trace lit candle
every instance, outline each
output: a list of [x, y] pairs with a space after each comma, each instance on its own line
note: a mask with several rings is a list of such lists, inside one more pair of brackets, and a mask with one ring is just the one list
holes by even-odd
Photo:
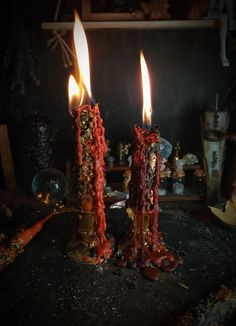
[[69, 253], [70, 257], [77, 261], [86, 263], [97, 264], [102, 262], [110, 256], [112, 250], [110, 244], [105, 235], [106, 225], [104, 209], [103, 192], [103, 188], [105, 183], [104, 170], [104, 156], [107, 150], [104, 134], [104, 130], [98, 104], [94, 102], [91, 91], [90, 78], [89, 55], [86, 36], [78, 15], [75, 12], [75, 21], [73, 33], [79, 74], [78, 83], [72, 75], [70, 76], [68, 89], [69, 95], [69, 110], [74, 119], [74, 127], [76, 135], [77, 155], [77, 172], [78, 176], [77, 185], [77, 190], [79, 205], [79, 221], [80, 219], [79, 230], [75, 238], [69, 245]]
[[[159, 209], [158, 202], [158, 189], [160, 164], [159, 143], [159, 133], [156, 127], [151, 128], [152, 117], [152, 108], [149, 76], [147, 66], [142, 51], [140, 55], [140, 60], [142, 80], [143, 102], [143, 123], [145, 127], [141, 128], [137, 126], [134, 127], [135, 138], [134, 139], [132, 151], [131, 179], [130, 186], [130, 203], [131, 207], [138, 219], [142, 218], [139, 222], [140, 230], [138, 231], [141, 243], [140, 244], [142, 248], [145, 243], [145, 232], [144, 228], [148, 225], [150, 228], [152, 235], [151, 244], [153, 248], [157, 246], [158, 239], [157, 232], [157, 221]], [[144, 220], [148, 218], [148, 222]]]
[[142, 79], [143, 101], [143, 122], [145, 127], [142, 128], [138, 126], [134, 126], [134, 139], [132, 147], [131, 179], [129, 189], [129, 199], [127, 211], [128, 215], [133, 219], [132, 237], [129, 243], [124, 245], [123, 250], [123, 257], [119, 264], [122, 266], [136, 267], [137, 265], [144, 270], [144, 275], [151, 280], [159, 280], [159, 268], [165, 271], [173, 271], [181, 261], [171, 253], [166, 247], [158, 230], [158, 217], [159, 213], [158, 196], [158, 191], [160, 164], [160, 153], [159, 148], [160, 136], [156, 126], [151, 127], [151, 122], [152, 108], [149, 76], [147, 66], [142, 52], [141, 51], [140, 60]]

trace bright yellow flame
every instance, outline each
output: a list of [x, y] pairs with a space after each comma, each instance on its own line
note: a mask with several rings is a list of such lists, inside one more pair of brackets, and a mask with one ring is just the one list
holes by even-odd
[[86, 36], [81, 22], [78, 14], [75, 10], [75, 21], [73, 31], [73, 35], [77, 61], [79, 70], [83, 85], [85, 86], [89, 97], [92, 97], [91, 93], [90, 76], [89, 54]]
[[71, 114], [73, 109], [79, 106], [80, 105], [81, 97], [81, 91], [73, 75], [70, 75], [68, 85], [69, 103], [69, 108]]
[[145, 59], [143, 55], [143, 53], [141, 50], [140, 55], [140, 61], [142, 78], [142, 82], [143, 98], [143, 112], [142, 110], [143, 116], [143, 122], [147, 124], [147, 125], [151, 125], [152, 106], [151, 101], [150, 83], [148, 71]]

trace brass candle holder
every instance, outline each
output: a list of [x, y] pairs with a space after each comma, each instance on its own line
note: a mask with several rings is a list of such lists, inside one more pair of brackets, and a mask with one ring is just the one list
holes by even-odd
[[67, 250], [67, 255], [72, 259], [78, 263], [94, 264], [101, 263], [103, 260], [97, 258], [97, 254], [99, 241], [98, 236], [94, 230], [95, 212], [78, 212], [78, 229], [74, 233], [68, 245]]

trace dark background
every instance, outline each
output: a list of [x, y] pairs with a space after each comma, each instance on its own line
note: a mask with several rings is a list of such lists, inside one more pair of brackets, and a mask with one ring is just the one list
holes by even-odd
[[[207, 109], [213, 109], [217, 91], [220, 97], [219, 105], [221, 109], [222, 100], [225, 91], [231, 84], [235, 78], [236, 66], [236, 52], [228, 49], [228, 56], [232, 65], [227, 68], [222, 66], [219, 57], [219, 43], [218, 30], [138, 30], [134, 31], [118, 30], [95, 30], [86, 32], [90, 53], [92, 93], [99, 103], [106, 131], [106, 138], [110, 139], [114, 155], [116, 144], [120, 141], [132, 141], [132, 128], [136, 123], [141, 125], [142, 113], [142, 104], [140, 78], [139, 55], [142, 48], [149, 68], [152, 88], [153, 123], [157, 124], [162, 136], [168, 140], [174, 145], [180, 140], [182, 154], [188, 151], [201, 153], [200, 130], [200, 114]], [[52, 51], [47, 46], [47, 40], [52, 37], [52, 31], [41, 31], [41, 23], [47, 21], [53, 21], [57, 1], [42, 1], [36, 2], [23, 0], [9, 2], [2, 5], [3, 15], [7, 18], [5, 23], [1, 22], [1, 80], [0, 123], [7, 123], [13, 149], [13, 153], [17, 176], [21, 181], [27, 158], [22, 154], [25, 143], [25, 136], [29, 127], [33, 111], [37, 110], [40, 115], [48, 117], [56, 130], [55, 166], [65, 172], [66, 160], [72, 155], [73, 147], [72, 117], [68, 114], [67, 84], [68, 78], [73, 68], [64, 68], [59, 47]], [[13, 69], [16, 58], [12, 57], [12, 62], [8, 68], [4, 65], [7, 51], [18, 31], [20, 21], [24, 29], [24, 33], [34, 60], [33, 75], [27, 74], [27, 59], [25, 65], [25, 93], [20, 95], [19, 88], [11, 89], [12, 82], [17, 74]], [[74, 5], [73, 1], [63, 1], [59, 17], [60, 20], [71, 20]], [[230, 131], [235, 131], [235, 111], [231, 115]], [[68, 31], [66, 39], [70, 45], [72, 33]], [[33, 77], [40, 81], [40, 86], [35, 85]]]

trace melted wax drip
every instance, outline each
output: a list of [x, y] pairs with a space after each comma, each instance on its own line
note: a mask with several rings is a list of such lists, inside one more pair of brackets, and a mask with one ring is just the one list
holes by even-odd
[[102, 126], [103, 121], [101, 117], [98, 104], [92, 106], [88, 105], [84, 105], [76, 109], [76, 116], [75, 121], [77, 129], [77, 158], [79, 167], [83, 166], [83, 150], [81, 140], [80, 116], [82, 111], [85, 110], [92, 113], [93, 121], [93, 129], [92, 127], [93, 140], [91, 146], [89, 146], [89, 150], [91, 150], [91, 155], [93, 158], [93, 172], [94, 176], [93, 181], [93, 188], [94, 192], [93, 203], [95, 214], [94, 230], [96, 233], [98, 238], [97, 253], [97, 261], [98, 263], [109, 257], [112, 251], [110, 241], [106, 239], [105, 231], [106, 229], [106, 223], [104, 209], [105, 207], [103, 197], [103, 188], [105, 183], [104, 170], [104, 156], [107, 151], [107, 146], [105, 140], [105, 131], [103, 125]]
[[[148, 279], [153, 280], [159, 279], [159, 269], [170, 272], [175, 270], [178, 265], [183, 262], [179, 258], [175, 257], [166, 247], [158, 230], [158, 217], [159, 213], [158, 196], [159, 175], [160, 163], [160, 155], [157, 147], [152, 153], [152, 147], [159, 143], [159, 134], [157, 130], [151, 131], [137, 127], [134, 128], [135, 136], [133, 147], [131, 172], [129, 208], [133, 210], [133, 235], [131, 240], [122, 248], [123, 256], [119, 264], [121, 266], [135, 267], [137, 266], [143, 269], [144, 274]], [[151, 155], [154, 155], [154, 167], [152, 161]], [[150, 180], [150, 174], [154, 177]]]

